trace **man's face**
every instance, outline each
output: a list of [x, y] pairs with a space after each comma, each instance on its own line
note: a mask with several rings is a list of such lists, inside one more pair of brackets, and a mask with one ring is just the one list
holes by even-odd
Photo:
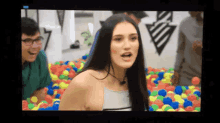
[[137, 18], [132, 14], [129, 15], [125, 12], [124, 14], [128, 15], [129, 17], [135, 21], [137, 25], [141, 22], [141, 19]]
[[[29, 62], [33, 62], [37, 59], [36, 58], [42, 47], [41, 40], [37, 40], [37, 39], [40, 39], [40, 33], [38, 32], [33, 36], [29, 36], [23, 33], [21, 38], [23, 39], [21, 40], [27, 40], [25, 41], [21, 41], [22, 45], [22, 65], [25, 61]], [[34, 43], [30, 45], [28, 45], [24, 42], [28, 42], [28, 40], [35, 40], [37, 41], [36, 42], [34, 41]]]

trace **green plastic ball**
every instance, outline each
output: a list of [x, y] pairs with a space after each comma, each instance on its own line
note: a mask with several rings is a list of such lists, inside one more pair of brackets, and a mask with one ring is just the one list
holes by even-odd
[[83, 62], [82, 60], [81, 63], [85, 64], [84, 60]]
[[160, 73], [158, 72], [154, 73], [157, 75]]
[[195, 110], [197, 110], [199, 113], [201, 109], [199, 108], [201, 107], [196, 107]]
[[60, 65], [60, 62], [55, 62], [55, 65]]
[[154, 104], [151, 105], [154, 111], [155, 111], [159, 108], [158, 105]]
[[30, 98], [27, 98], [27, 102], [30, 103]]
[[64, 79], [65, 77], [65, 75], [60, 75], [59, 79]]
[[183, 85], [182, 88], [183, 93], [184, 93], [186, 89]]
[[40, 101], [43, 103], [47, 103], [47, 101]]
[[154, 73], [152, 70], [149, 74], [149, 75], [153, 75]]
[[158, 93], [158, 91], [153, 91], [150, 96], [156, 96]]
[[157, 88], [158, 85], [159, 84], [155, 84]]
[[174, 69], [173, 68], [169, 68], [169, 71], [174, 71]]
[[157, 99], [161, 100], [163, 102], [164, 97], [162, 96], [158, 96]]
[[29, 105], [28, 103], [28, 108], [31, 109], [33, 109], [35, 107], [34, 104], [30, 103]]
[[170, 109], [174, 109], [170, 106], [168, 106], [163, 110], [166, 111]]
[[64, 79], [67, 80], [68, 80], [68, 76], [65, 76]]
[[75, 65], [71, 65], [73, 69], [75, 66]]

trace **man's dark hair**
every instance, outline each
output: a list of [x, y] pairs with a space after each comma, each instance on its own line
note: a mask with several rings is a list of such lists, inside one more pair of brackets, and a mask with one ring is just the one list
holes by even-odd
[[36, 23], [33, 19], [25, 17], [22, 17], [21, 20], [21, 32], [29, 36], [33, 36], [37, 33], [40, 32], [39, 29], [37, 22]]
[[112, 11], [113, 14], [121, 14], [125, 12], [129, 15], [134, 14], [130, 11]]

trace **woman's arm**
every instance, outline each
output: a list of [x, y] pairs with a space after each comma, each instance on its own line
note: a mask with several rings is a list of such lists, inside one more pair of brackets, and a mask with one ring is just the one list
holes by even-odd
[[60, 102], [59, 110], [64, 111], [64, 110], [68, 110], [75, 111], [73, 110], [85, 111], [86, 109], [86, 104], [88, 97], [89, 92], [89, 88], [88, 84], [86, 84], [88, 80], [86, 79], [85, 78], [84, 74], [79, 74], [79, 75], [75, 77], [69, 85], [67, 89], [65, 91]]

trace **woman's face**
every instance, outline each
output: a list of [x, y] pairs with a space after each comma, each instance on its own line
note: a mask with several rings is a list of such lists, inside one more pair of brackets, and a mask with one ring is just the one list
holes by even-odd
[[[134, 26], [130, 23], [126, 22], [121, 22], [116, 25], [113, 31], [113, 33], [110, 47], [111, 53], [110, 52], [112, 63], [122, 68], [124, 68], [126, 69], [131, 67], [135, 61], [138, 54], [139, 44], [137, 31]], [[132, 55], [130, 56], [125, 56], [127, 55]], [[124, 53], [129, 53], [127, 54]]]

